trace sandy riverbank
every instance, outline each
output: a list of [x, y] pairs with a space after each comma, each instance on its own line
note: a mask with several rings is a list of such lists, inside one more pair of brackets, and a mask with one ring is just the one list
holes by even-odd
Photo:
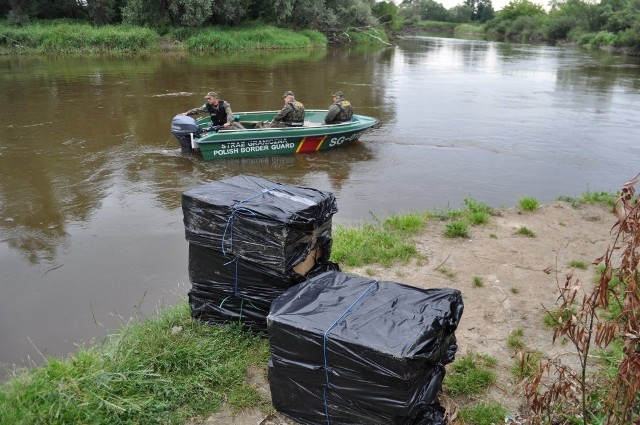
[[[523, 328], [526, 347], [550, 355], [571, 351], [571, 346], [558, 343], [552, 344], [550, 330], [543, 325], [544, 307], [553, 308], [557, 297], [557, 282], [563, 285], [570, 261], [580, 261], [590, 265], [586, 270], [576, 269], [573, 274], [586, 284], [592, 284], [596, 269], [592, 261], [604, 254], [611, 239], [610, 230], [616, 220], [608, 206], [586, 204], [576, 209], [569, 202], [558, 201], [542, 206], [533, 212], [523, 212], [518, 208], [502, 209], [487, 225], [472, 227], [470, 239], [452, 239], [443, 237], [443, 222], [429, 221], [427, 228], [415, 238], [419, 252], [429, 259], [389, 268], [374, 266], [342, 271], [412, 285], [423, 288], [450, 287], [462, 290], [465, 302], [465, 309], [461, 323], [456, 333], [459, 345], [458, 357], [470, 350], [497, 358], [498, 381], [486, 394], [474, 395], [472, 399], [459, 398], [455, 402], [462, 404], [480, 399], [496, 401], [515, 413], [521, 410], [524, 402], [510, 369], [514, 362], [514, 350], [507, 345], [507, 338], [514, 329]], [[278, 415], [265, 416], [257, 411], [245, 412], [236, 416], [224, 411], [212, 417], [191, 424], [247, 424], [279, 425], [296, 423]], [[255, 372], [252, 380], [260, 390], [268, 394], [268, 385], [261, 371]], [[518, 234], [517, 230], [523, 226], [532, 231], [536, 237], [529, 237]], [[473, 284], [474, 277], [481, 277], [483, 284], [482, 288]]]

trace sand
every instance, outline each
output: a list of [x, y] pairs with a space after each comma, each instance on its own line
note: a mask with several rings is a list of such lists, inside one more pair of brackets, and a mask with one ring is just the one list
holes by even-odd
[[[610, 231], [616, 220], [609, 208], [603, 205], [583, 205], [576, 209], [568, 202], [558, 201], [543, 206], [532, 212], [524, 212], [517, 208], [499, 210], [486, 225], [470, 227], [470, 238], [446, 238], [443, 234], [445, 222], [429, 221], [427, 228], [415, 237], [418, 251], [427, 258], [387, 268], [375, 265], [354, 269], [343, 269], [344, 272], [426, 288], [447, 287], [462, 291], [465, 305], [463, 317], [456, 333], [459, 347], [457, 358], [470, 351], [491, 356], [497, 360], [497, 382], [485, 393], [467, 397], [456, 397], [450, 409], [483, 400], [498, 402], [514, 414], [526, 412], [526, 404], [517, 381], [510, 370], [514, 363], [515, 350], [508, 346], [507, 339], [511, 332], [521, 327], [524, 333], [522, 338], [528, 350], [537, 350], [549, 356], [563, 354], [569, 363], [577, 361], [571, 345], [560, 342], [552, 343], [552, 331], [543, 324], [544, 306], [553, 310], [558, 293], [557, 284], [563, 285], [566, 273], [573, 269], [574, 276], [590, 288], [593, 284], [596, 266], [591, 263], [604, 254], [612, 238]], [[265, 415], [256, 410], [234, 415], [225, 410], [209, 418], [190, 422], [194, 424], [279, 425], [297, 423], [279, 414]], [[268, 394], [268, 385], [262, 371], [253, 371], [252, 380], [260, 391]], [[588, 265], [587, 269], [574, 269], [568, 264], [573, 261], [579, 261]], [[516, 231], [524, 226], [534, 233], [534, 237], [523, 236]], [[480, 278], [482, 286], [474, 285], [474, 278]]]

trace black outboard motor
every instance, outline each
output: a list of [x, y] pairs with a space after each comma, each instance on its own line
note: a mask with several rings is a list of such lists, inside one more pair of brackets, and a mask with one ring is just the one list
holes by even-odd
[[171, 132], [176, 138], [180, 144], [183, 152], [192, 152], [194, 147], [192, 144], [193, 137], [199, 135], [201, 131], [195, 119], [189, 116], [177, 115], [172, 119]]

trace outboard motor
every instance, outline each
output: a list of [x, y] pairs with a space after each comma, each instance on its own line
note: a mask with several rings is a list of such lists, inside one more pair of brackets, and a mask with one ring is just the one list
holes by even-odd
[[195, 119], [189, 116], [177, 115], [172, 119], [171, 132], [181, 145], [182, 152], [192, 152], [196, 146], [192, 139], [198, 135], [201, 131]]

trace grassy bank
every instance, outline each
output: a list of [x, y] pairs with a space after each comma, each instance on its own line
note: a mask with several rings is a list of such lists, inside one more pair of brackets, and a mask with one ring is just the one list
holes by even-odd
[[[127, 325], [101, 345], [81, 350], [67, 360], [51, 359], [44, 365], [25, 372], [0, 387], [0, 424], [61, 424], [76, 423], [109, 424], [117, 423], [168, 424], [184, 423], [187, 418], [208, 415], [217, 411], [225, 400], [233, 411], [255, 406], [265, 411], [271, 410], [270, 402], [257, 392], [247, 381], [247, 371], [254, 368], [265, 371], [268, 357], [267, 340], [242, 332], [238, 326], [207, 326], [191, 320], [188, 304], [182, 303], [159, 312], [156, 318]], [[394, 215], [355, 227], [335, 226], [332, 258], [347, 270], [351, 267], [365, 267], [364, 273], [373, 275], [375, 271], [367, 265], [384, 266], [428, 261], [416, 247], [416, 237], [430, 224], [445, 238], [468, 238], [491, 222], [499, 212], [473, 199], [466, 199], [462, 208]], [[466, 405], [460, 404], [460, 417], [470, 424], [491, 424], [504, 421], [506, 409], [486, 395], [487, 389], [496, 382], [496, 360], [490, 356], [460, 352], [456, 361], [448, 367], [444, 388], [445, 395], [468, 401]], [[584, 204], [603, 204], [610, 206], [616, 195], [604, 193], [588, 193], [576, 198], [563, 197], [562, 201], [577, 209]], [[518, 205], [523, 214], [533, 214], [539, 207], [535, 199], [524, 197]], [[522, 332], [513, 331], [506, 343], [513, 348], [525, 348]], [[471, 284], [475, 291], [483, 291], [483, 277], [475, 276]], [[454, 269], [446, 270], [444, 262], [435, 271], [444, 275], [456, 273]], [[618, 365], [620, 355], [609, 357], [613, 366]], [[495, 235], [488, 241], [499, 241]], [[406, 272], [417, 264], [411, 263]]]
[[245, 371], [253, 365], [266, 366], [268, 347], [266, 340], [244, 332], [237, 326], [207, 326], [191, 320], [189, 306], [185, 303], [161, 311], [154, 319], [129, 324], [107, 340], [104, 345], [79, 350], [75, 355], [65, 360], [51, 359], [45, 364], [11, 380], [0, 388], [0, 425], [35, 424], [110, 424], [120, 423], [143, 424], [169, 424], [184, 423], [188, 418], [217, 411], [225, 400], [234, 411], [257, 406], [270, 406], [270, 400], [266, 400], [246, 382]]
[[197, 29], [174, 29], [162, 35], [153, 29], [126, 25], [110, 25], [99, 27], [71, 21], [42, 21], [19, 28], [0, 21], [0, 54], [33, 54], [56, 53], [73, 54], [96, 53], [134, 53], [170, 50], [179, 50], [199, 52], [206, 51], [225, 51], [259, 49], [299, 49], [326, 46], [327, 38], [318, 31], [306, 30], [300, 32], [269, 26], [250, 26], [242, 28], [223, 28], [213, 27]]

